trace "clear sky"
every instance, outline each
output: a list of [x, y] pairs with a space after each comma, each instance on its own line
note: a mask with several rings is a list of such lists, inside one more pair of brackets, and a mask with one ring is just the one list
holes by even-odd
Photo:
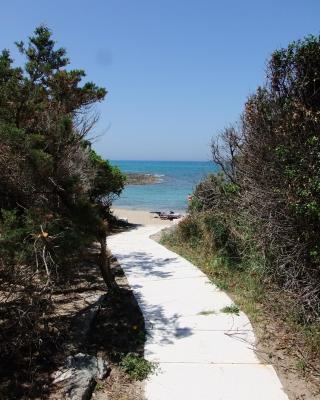
[[[30, 0], [12, 0], [2, 2], [0, 13], [0, 48], [13, 49], [13, 41], [27, 38], [38, 24], [45, 23], [51, 28], [58, 43], [67, 49], [73, 67], [85, 69], [89, 79], [106, 88], [109, 92], [104, 103], [99, 105], [100, 120], [95, 132], [102, 135], [95, 143], [96, 149], [105, 157], [113, 159], [172, 160], [208, 160], [210, 156], [209, 146], [211, 138], [227, 124], [237, 120], [247, 97], [264, 79], [266, 61], [272, 51], [306, 35], [320, 33], [320, 0], [314, 0], [95, 0]], [[14, 50], [14, 57], [18, 62], [19, 58]]]

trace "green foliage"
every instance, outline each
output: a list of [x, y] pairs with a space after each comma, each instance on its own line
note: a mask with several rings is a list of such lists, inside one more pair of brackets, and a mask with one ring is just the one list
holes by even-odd
[[[92, 188], [90, 193], [90, 197], [94, 200], [98, 199], [101, 201], [109, 195], [115, 196], [119, 196], [124, 187], [125, 181], [125, 175], [121, 172], [119, 168], [110, 164], [108, 160], [103, 160], [94, 150], [90, 149], [90, 153], [89, 155], [91, 164], [95, 170], [95, 175], [93, 179]], [[111, 201], [113, 199], [108, 198], [107, 201]]]
[[140, 381], [146, 380], [148, 376], [156, 371], [157, 365], [148, 361], [143, 358], [129, 352], [121, 361], [120, 366], [132, 379]]
[[196, 244], [195, 241], [196, 241], [200, 239], [199, 234], [199, 226], [198, 221], [191, 216], [186, 219], [183, 219], [179, 225], [179, 234], [180, 234], [183, 241], [187, 241], [191, 243]]
[[215, 310], [205, 310], [200, 312], [199, 311], [198, 315], [207, 316], [211, 315], [216, 314]]
[[223, 216], [216, 215], [212, 213], [205, 213], [202, 218], [202, 222], [205, 232], [212, 232], [213, 236], [214, 243], [216, 248], [224, 247], [229, 245], [229, 241], [230, 233], [227, 226], [222, 217]]
[[252, 266], [273, 281], [291, 291], [293, 296], [300, 297], [306, 308], [306, 318], [318, 318], [320, 298], [318, 284], [320, 277], [320, 248], [319, 244], [320, 218], [320, 94], [320, 37], [310, 36], [273, 53], [269, 62], [266, 86], [259, 88], [248, 100], [238, 129], [226, 128], [222, 133], [218, 142], [213, 142], [211, 148], [214, 162], [220, 166], [220, 173], [207, 176], [196, 186], [189, 209], [191, 216], [178, 231], [180, 236], [189, 241], [191, 246], [196, 246], [200, 242], [206, 242], [204, 250], [215, 252], [215, 263], [250, 270]]
[[14, 263], [19, 263], [20, 259], [24, 260], [28, 258], [26, 255], [32, 251], [25, 241], [25, 240], [30, 232], [27, 226], [24, 222], [22, 217], [18, 215], [18, 210], [6, 210], [2, 209], [1, 212], [2, 222], [1, 226], [0, 249], [0, 254], [1, 258]]
[[105, 220], [109, 213], [111, 201], [120, 194], [124, 183], [124, 178], [121, 172], [91, 150], [91, 143], [85, 138], [93, 126], [96, 118], [92, 111], [94, 105], [105, 98], [106, 90], [86, 81], [84, 71], [70, 68], [64, 48], [57, 48], [50, 31], [46, 26], [39, 26], [26, 44], [19, 42], [17, 46], [25, 60], [24, 67], [14, 67], [9, 50], [0, 52], [0, 270], [0, 312], [1, 350], [3, 355], [17, 356], [21, 349], [21, 359], [41, 345], [44, 333], [39, 328], [41, 318], [47, 318], [51, 308], [50, 292], [73, 274], [76, 256], [95, 239], [104, 244], [107, 227]]
[[195, 196], [192, 196], [192, 197], [188, 205], [188, 210], [190, 213], [197, 212], [201, 211], [202, 209], [202, 204], [200, 200]]
[[240, 311], [239, 307], [237, 305], [233, 304], [229, 306], [225, 306], [225, 307], [221, 309], [221, 312], [229, 314], [232, 314], [239, 315]]
[[[320, 76], [319, 72], [320, 60], [320, 36], [309, 36], [304, 39], [291, 43], [288, 47], [274, 52], [271, 57], [268, 70], [268, 79], [266, 87], [257, 91], [247, 102], [243, 118], [245, 139], [242, 149], [240, 163], [243, 179], [243, 197], [250, 198], [248, 210], [251, 218], [256, 226], [256, 237], [267, 254], [273, 255], [269, 263], [273, 275], [279, 282], [291, 287], [297, 292], [300, 288], [312, 285], [317, 292], [316, 286], [320, 275], [320, 263], [318, 237], [320, 226], [320, 124], [319, 120], [320, 106]], [[312, 294], [315, 311], [320, 298]], [[309, 308], [311, 299], [305, 302]]]
[[[90, 126], [84, 117], [89, 106], [104, 98], [106, 90], [91, 83], [80, 84], [85, 75], [84, 70], [66, 70], [69, 61], [63, 48], [56, 49], [50, 30], [44, 26], [39, 26], [26, 45], [22, 42], [17, 44], [20, 51], [27, 58], [24, 69], [12, 67], [12, 61], [8, 51], [3, 51], [0, 57], [0, 137], [1, 141], [0, 160], [3, 173], [0, 179], [0, 207], [9, 210], [19, 210], [21, 225], [31, 209], [35, 224], [26, 237], [25, 243], [31, 240], [33, 234], [40, 231], [40, 226], [50, 226], [50, 237], [55, 250], [53, 257], [64, 252], [72, 252], [88, 242], [85, 237], [92, 238], [101, 227], [113, 197], [119, 195], [123, 187], [124, 178], [121, 172], [91, 150], [89, 142], [83, 139]], [[52, 215], [49, 223], [45, 218], [48, 214]], [[78, 115], [81, 110], [82, 120], [78, 122]], [[102, 201], [108, 197], [108, 205]]]

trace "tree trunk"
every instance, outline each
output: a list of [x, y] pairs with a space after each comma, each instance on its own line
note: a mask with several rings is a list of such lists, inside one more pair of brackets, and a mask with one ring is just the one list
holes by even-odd
[[100, 240], [100, 250], [101, 248], [99, 264], [101, 273], [101, 274], [106, 284], [108, 289], [112, 289], [116, 288], [116, 283], [111, 271], [110, 266], [110, 259], [107, 252], [106, 240], [106, 236], [105, 234], [100, 237], [99, 242]]

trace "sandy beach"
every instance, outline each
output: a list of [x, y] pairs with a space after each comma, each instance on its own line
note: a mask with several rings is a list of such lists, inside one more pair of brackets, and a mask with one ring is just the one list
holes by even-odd
[[145, 225], [156, 225], [166, 227], [174, 225], [178, 220], [170, 221], [166, 220], [162, 220], [154, 214], [152, 214], [148, 211], [144, 210], [134, 210], [121, 208], [113, 207], [112, 210], [115, 216], [119, 218], [128, 220], [129, 223]]

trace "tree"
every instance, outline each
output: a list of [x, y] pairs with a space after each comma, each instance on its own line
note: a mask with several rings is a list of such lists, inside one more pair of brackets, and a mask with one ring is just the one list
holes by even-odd
[[124, 186], [125, 179], [118, 167], [112, 166], [108, 161], [104, 160], [91, 149], [90, 152], [90, 161], [95, 171], [95, 174], [93, 178], [92, 187], [89, 194], [91, 202], [93, 202], [96, 206], [97, 211], [101, 220], [100, 224], [97, 225], [96, 235], [100, 244], [100, 248], [101, 250], [99, 263], [102, 276], [109, 289], [114, 289], [116, 285], [110, 269], [110, 259], [107, 253], [106, 240], [107, 242], [107, 221], [110, 210], [110, 206], [115, 196], [119, 196]]
[[50, 30], [44, 26], [39, 26], [26, 44], [19, 42], [18, 47], [27, 60], [23, 68], [15, 68], [8, 49], [3, 51], [0, 56], [0, 224], [0, 291], [3, 297], [0, 307], [0, 314], [3, 349], [7, 355], [12, 350], [15, 354], [25, 345], [38, 346], [40, 333], [38, 329], [38, 323], [43, 314], [50, 311], [51, 304], [50, 295], [53, 288], [61, 282], [66, 273], [72, 274], [73, 266], [72, 257], [95, 240], [99, 240], [101, 247], [101, 271], [108, 287], [114, 287], [114, 281], [109, 268], [106, 246], [107, 227], [105, 220], [108, 215], [112, 199], [120, 193], [123, 187], [124, 178], [120, 171], [98, 156], [91, 148], [90, 142], [86, 137], [98, 119], [93, 106], [104, 99], [107, 91], [91, 82], [82, 83], [85, 77], [84, 71], [68, 69], [69, 61], [63, 48], [56, 48]]

